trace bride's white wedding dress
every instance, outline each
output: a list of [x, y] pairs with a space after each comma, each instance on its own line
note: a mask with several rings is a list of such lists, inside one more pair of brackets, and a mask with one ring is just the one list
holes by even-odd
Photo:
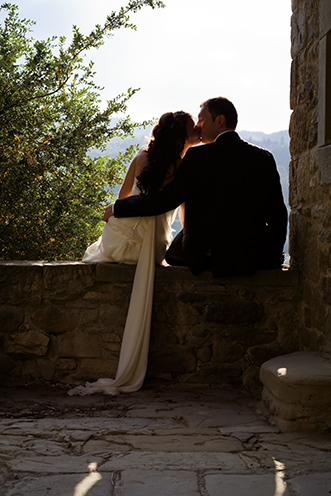
[[[92, 383], [87, 382], [85, 386], [78, 386], [70, 390], [68, 394], [90, 395], [99, 392], [114, 395], [120, 392], [130, 392], [137, 391], [142, 385], [146, 374], [148, 355], [154, 283], [155, 263], [163, 264], [166, 251], [172, 240], [172, 231], [171, 226], [176, 214], [176, 210], [157, 216], [133, 218], [124, 218], [118, 219], [111, 217], [105, 225], [103, 232], [99, 239], [87, 248], [82, 260], [86, 262], [114, 262], [130, 264], [137, 264], [128, 313], [125, 326], [117, 371], [115, 379], [101, 378]], [[135, 183], [131, 195], [141, 194]]]

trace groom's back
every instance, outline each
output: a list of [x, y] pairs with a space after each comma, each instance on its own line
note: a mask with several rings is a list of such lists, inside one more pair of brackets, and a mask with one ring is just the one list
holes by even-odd
[[[255, 264], [255, 259], [268, 235], [267, 224], [274, 224], [276, 235], [275, 243], [282, 248], [286, 235], [287, 215], [282, 195], [278, 173], [271, 153], [241, 140], [235, 131], [222, 134], [214, 143], [191, 150], [192, 174], [191, 193], [187, 200], [186, 212], [191, 249], [195, 251], [195, 246], [199, 246], [198, 237], [204, 236], [217, 259], [218, 270], [223, 272], [233, 265], [240, 266], [240, 273], [244, 270], [242, 265], [247, 265], [247, 271], [250, 271], [250, 263]], [[227, 268], [223, 267], [225, 259]]]

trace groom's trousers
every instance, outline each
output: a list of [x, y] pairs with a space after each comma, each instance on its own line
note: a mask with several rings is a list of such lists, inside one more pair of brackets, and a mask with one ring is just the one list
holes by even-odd
[[166, 254], [165, 259], [168, 264], [174, 266], [189, 266], [193, 274], [196, 275], [206, 270], [211, 270], [211, 256], [208, 254], [203, 255], [197, 262], [191, 263], [186, 259], [184, 255], [182, 242], [183, 238], [183, 229], [175, 237]]

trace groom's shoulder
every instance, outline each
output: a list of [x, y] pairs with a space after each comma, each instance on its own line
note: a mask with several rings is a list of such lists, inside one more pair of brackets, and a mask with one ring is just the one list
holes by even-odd
[[185, 156], [185, 157], [193, 159], [198, 158], [202, 156], [204, 156], [211, 152], [215, 147], [214, 148], [214, 143], [209, 143], [211, 144], [201, 144], [191, 147], [187, 152]]
[[273, 160], [274, 158], [271, 152], [270, 151], [255, 144], [242, 140], [241, 141], [242, 145], [248, 150], [251, 155], [258, 157], [265, 160]]

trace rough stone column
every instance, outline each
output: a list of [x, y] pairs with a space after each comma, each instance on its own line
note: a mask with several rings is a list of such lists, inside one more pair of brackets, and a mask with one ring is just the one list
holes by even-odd
[[290, 149], [291, 153], [290, 176], [290, 248], [291, 264], [299, 269], [302, 275], [303, 293], [303, 302], [301, 306], [301, 317], [304, 329], [302, 337], [302, 345], [312, 350], [331, 350], [331, 262], [331, 150], [325, 141], [325, 124], [325, 111], [326, 92], [331, 82], [325, 80], [326, 62], [323, 52], [326, 45], [325, 36], [331, 29], [331, 5], [329, 0], [292, 0], [292, 58], [290, 103], [293, 111], [290, 124]]

